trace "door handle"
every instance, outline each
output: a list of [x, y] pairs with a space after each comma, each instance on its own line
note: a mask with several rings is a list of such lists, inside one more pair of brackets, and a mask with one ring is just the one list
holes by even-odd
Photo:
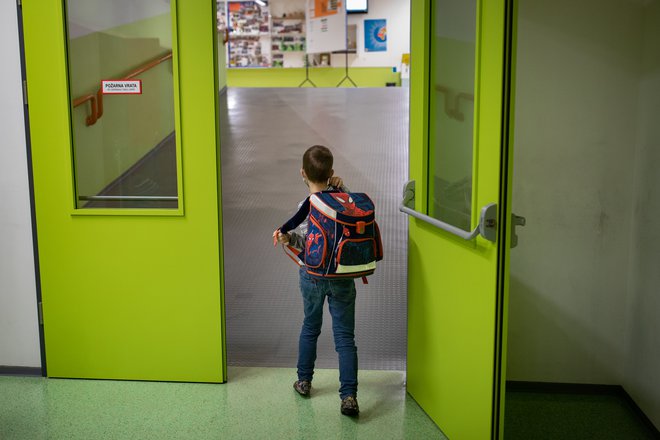
[[524, 227], [526, 224], [526, 218], [512, 213], [511, 216], [511, 248], [517, 247], [518, 243], [518, 237], [516, 233], [516, 227], [519, 226]]
[[428, 223], [465, 240], [471, 240], [480, 234], [486, 239], [492, 242], [496, 242], [497, 232], [497, 204], [493, 203], [487, 205], [482, 208], [479, 219], [479, 223], [473, 231], [465, 231], [455, 226], [414, 210], [415, 190], [415, 181], [411, 180], [404, 185], [403, 192], [403, 198], [399, 210], [404, 213]]

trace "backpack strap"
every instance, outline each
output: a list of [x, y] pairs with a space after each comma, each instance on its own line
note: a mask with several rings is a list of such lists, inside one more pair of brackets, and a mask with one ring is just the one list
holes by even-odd
[[282, 245], [285, 254], [295, 262], [298, 266], [302, 267], [306, 264], [300, 259], [297, 249], [292, 247], [288, 245]]

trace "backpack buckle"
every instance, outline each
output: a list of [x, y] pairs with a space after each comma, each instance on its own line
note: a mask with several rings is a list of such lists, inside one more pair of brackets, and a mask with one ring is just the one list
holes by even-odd
[[364, 234], [366, 226], [366, 223], [363, 221], [358, 221], [356, 224], [356, 232], [359, 234]]

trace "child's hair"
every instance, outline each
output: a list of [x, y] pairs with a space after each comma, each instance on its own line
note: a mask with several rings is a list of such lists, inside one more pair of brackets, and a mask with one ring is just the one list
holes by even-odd
[[303, 158], [303, 169], [309, 181], [316, 183], [325, 183], [332, 176], [333, 170], [333, 156], [331, 152], [327, 147], [319, 145], [314, 145], [305, 151]]

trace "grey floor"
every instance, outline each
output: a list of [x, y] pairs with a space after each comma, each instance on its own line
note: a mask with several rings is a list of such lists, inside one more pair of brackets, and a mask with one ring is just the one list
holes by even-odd
[[[230, 365], [291, 367], [296, 365], [298, 335], [302, 318], [302, 301], [299, 294], [297, 268], [281, 249], [272, 245], [271, 233], [295, 212], [298, 202], [308, 195], [299, 173], [303, 153], [311, 144], [327, 145], [334, 153], [336, 174], [342, 176], [351, 190], [367, 193], [374, 199], [386, 255], [367, 285], [357, 282], [356, 339], [360, 369], [380, 369], [405, 370], [406, 339], [407, 223], [405, 216], [398, 211], [402, 186], [408, 174], [408, 89], [402, 88], [358, 89], [232, 89], [228, 90], [221, 101], [221, 134], [223, 213], [228, 361]], [[319, 340], [317, 368], [337, 368], [329, 315], [326, 310], [323, 332]]]

